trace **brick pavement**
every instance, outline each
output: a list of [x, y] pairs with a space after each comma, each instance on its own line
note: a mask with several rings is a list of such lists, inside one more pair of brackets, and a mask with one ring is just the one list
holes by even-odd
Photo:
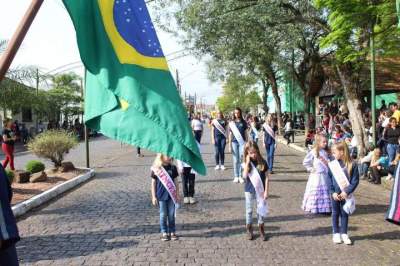
[[[181, 240], [174, 242], [160, 242], [159, 237], [158, 210], [151, 206], [149, 168], [154, 157], [147, 152], [145, 158], [135, 158], [132, 148], [126, 147], [115, 149], [114, 154], [107, 153], [108, 157], [120, 157], [98, 169], [96, 178], [70, 193], [44, 207], [29, 214], [18, 223], [23, 240], [17, 246], [22, 265], [232, 265], [300, 265], [311, 264], [330, 265], [400, 265], [400, 228], [383, 220], [389, 196], [384, 189], [364, 183], [359, 187], [357, 195], [357, 214], [350, 218], [350, 233], [356, 245], [350, 247], [342, 245], [334, 246], [331, 242], [331, 233], [330, 217], [322, 216], [305, 216], [300, 207], [306, 183], [307, 176], [301, 165], [303, 154], [295, 152], [282, 145], [278, 147], [276, 173], [272, 176], [270, 205], [271, 212], [266, 224], [266, 229], [270, 238], [267, 242], [245, 240], [244, 229], [244, 199], [243, 186], [231, 183], [232, 171], [231, 166], [226, 172], [214, 172], [213, 167], [213, 151], [210, 145], [204, 147], [204, 156], [209, 170], [208, 177], [197, 177], [196, 193], [200, 203], [182, 207], [177, 218], [177, 231], [181, 236]], [[231, 156], [228, 155], [227, 167], [231, 165]]]

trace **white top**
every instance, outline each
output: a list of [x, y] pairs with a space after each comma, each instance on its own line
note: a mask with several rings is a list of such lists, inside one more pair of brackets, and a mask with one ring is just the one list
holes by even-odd
[[201, 121], [197, 119], [193, 119], [191, 123], [191, 126], [193, 130], [198, 131], [202, 131], [203, 129], [203, 125]]
[[285, 125], [285, 129], [286, 133], [287, 131], [291, 131], [292, 129], [291, 122], [287, 122]]

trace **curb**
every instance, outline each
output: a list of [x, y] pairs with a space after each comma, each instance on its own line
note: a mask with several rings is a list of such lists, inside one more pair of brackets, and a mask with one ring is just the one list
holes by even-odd
[[277, 138], [278, 143], [282, 144], [296, 150], [297, 151], [304, 153], [308, 153], [307, 152], [306, 148], [301, 147], [295, 144], [291, 144], [287, 145], [287, 142], [284, 140], [280, 138]]
[[95, 173], [94, 169], [82, 168], [76, 168], [82, 170], [89, 170], [89, 172], [85, 174], [76, 177], [72, 179], [58, 185], [50, 189], [27, 200], [17, 204], [11, 208], [16, 218], [21, 216], [25, 214], [32, 209], [37, 207], [47, 202], [61, 194], [71, 189], [88, 180], [93, 177]]

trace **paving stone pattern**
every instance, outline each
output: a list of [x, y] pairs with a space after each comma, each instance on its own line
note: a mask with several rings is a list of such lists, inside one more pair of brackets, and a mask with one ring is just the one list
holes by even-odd
[[[350, 234], [355, 242], [354, 246], [334, 245], [331, 240], [331, 225], [329, 216], [307, 216], [299, 209], [308, 177], [301, 164], [304, 155], [296, 152], [283, 145], [278, 146], [276, 162], [276, 174], [272, 175], [270, 205], [271, 211], [265, 225], [270, 240], [264, 243], [258, 238], [253, 241], [245, 240], [244, 227], [244, 198], [243, 185], [232, 183], [232, 167], [223, 172], [213, 170], [213, 147], [206, 143], [210, 140], [208, 134], [204, 140], [204, 157], [208, 167], [208, 176], [197, 177], [196, 192], [199, 203], [195, 205], [185, 206], [177, 213], [177, 233], [182, 237], [177, 242], [160, 242], [158, 209], [151, 206], [149, 169], [154, 155], [145, 152], [145, 158], [136, 158], [134, 150], [126, 146], [122, 148], [114, 141], [100, 141], [107, 150], [97, 145], [96, 149], [107, 163], [96, 169], [98, 174], [94, 179], [42, 208], [32, 212], [18, 222], [22, 238], [17, 247], [21, 265], [245, 265], [400, 265], [400, 228], [384, 221], [389, 195], [387, 190], [363, 182], [357, 192], [357, 213], [350, 218]], [[231, 157], [228, 153], [226, 166], [231, 166]]]

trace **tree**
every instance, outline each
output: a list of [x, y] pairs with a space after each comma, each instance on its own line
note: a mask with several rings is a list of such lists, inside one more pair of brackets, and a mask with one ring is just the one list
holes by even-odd
[[326, 49], [334, 51], [333, 64], [342, 84], [345, 97], [354, 134], [358, 140], [360, 156], [364, 154], [368, 138], [364, 130], [365, 126], [362, 118], [361, 101], [361, 95], [362, 91], [361, 82], [361, 73], [368, 62], [368, 55], [370, 51], [369, 41], [371, 37], [375, 38], [377, 50], [381, 56], [398, 54], [400, 50], [400, 36], [399, 31], [396, 26], [395, 2], [391, 0], [358, 1], [340, 0], [317, 0], [316, 4], [320, 8], [328, 15], [330, 29], [328, 35], [321, 40], [321, 45]]
[[217, 105], [219, 109], [223, 112], [228, 112], [233, 111], [236, 107], [240, 107], [243, 110], [248, 111], [252, 108], [257, 107], [262, 102], [256, 90], [256, 81], [255, 77], [251, 76], [244, 76], [237, 73], [233, 73], [227, 78], [225, 83], [223, 87], [223, 95], [217, 99]]

